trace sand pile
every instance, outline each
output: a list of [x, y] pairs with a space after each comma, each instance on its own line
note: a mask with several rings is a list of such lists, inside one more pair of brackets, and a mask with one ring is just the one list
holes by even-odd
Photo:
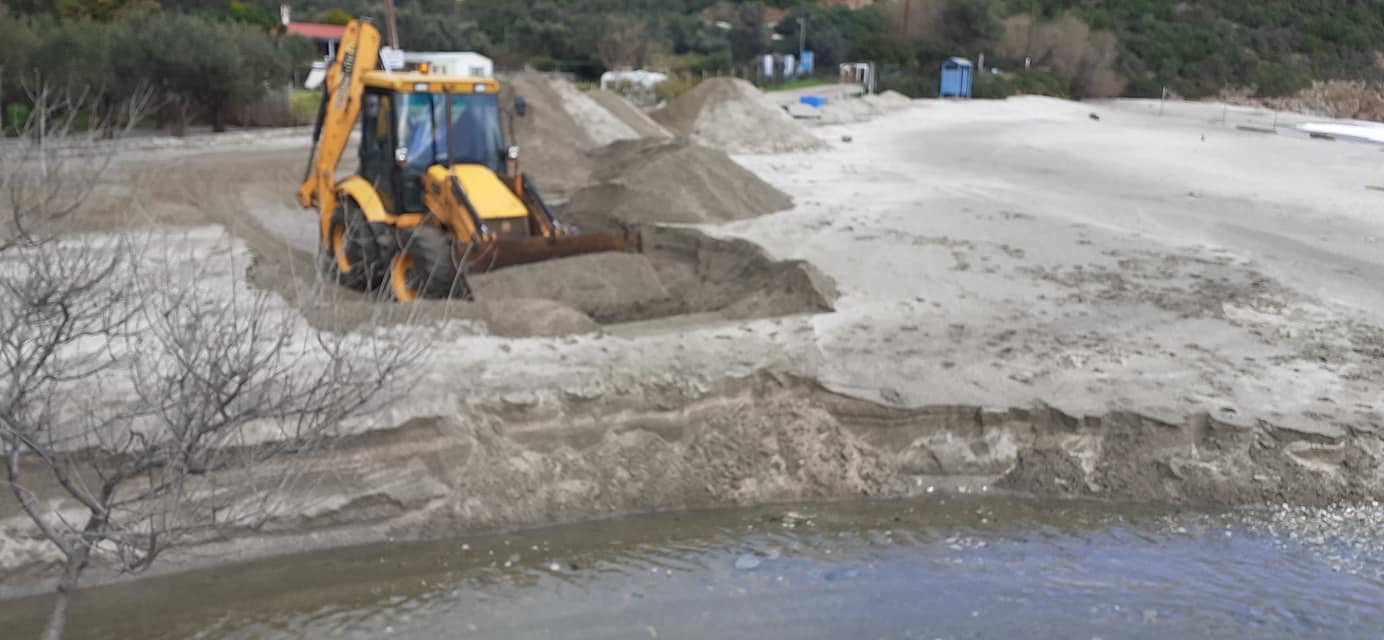
[[910, 98], [893, 90], [889, 90], [879, 94], [863, 96], [861, 99], [879, 108], [889, 111], [898, 110], [912, 106], [913, 102]]
[[495, 301], [533, 299], [552, 300], [579, 310], [598, 322], [618, 321], [631, 316], [640, 317], [642, 309], [662, 302], [670, 297], [647, 257], [637, 254], [609, 252], [578, 256], [506, 268], [490, 273], [472, 275], [469, 280], [477, 300]]
[[672, 135], [669, 131], [655, 121], [650, 116], [620, 95], [610, 91], [600, 89], [586, 94], [629, 127], [637, 132], [640, 137], [653, 138], [668, 138]]
[[825, 125], [853, 123], [867, 121], [885, 112], [872, 103], [860, 98], [846, 98], [840, 100], [830, 101], [825, 105], [815, 110], [816, 123]]
[[774, 153], [823, 148], [824, 144], [779, 107], [766, 100], [760, 91], [747, 82], [733, 78], [714, 78], [701, 83], [654, 114], [654, 119], [676, 134], [688, 136], [701, 143], [733, 153]]
[[559, 199], [565, 194], [586, 184], [589, 177], [585, 153], [597, 145], [584, 127], [573, 118], [565, 108], [562, 94], [550, 84], [544, 76], [534, 73], [521, 73], [510, 78], [502, 93], [502, 104], [511, 105], [516, 95], [524, 97], [529, 108], [526, 117], [515, 119], [516, 141], [521, 149], [520, 161], [524, 172], [529, 175], [546, 196]]
[[549, 82], [562, 100], [562, 106], [575, 121], [586, 130], [587, 135], [598, 145], [606, 145], [619, 140], [631, 140], [643, 137], [641, 133], [632, 128], [589, 94], [581, 91], [565, 80], [555, 78]]
[[817, 124], [841, 124], [867, 121], [876, 117], [904, 109], [912, 105], [912, 100], [894, 91], [887, 91], [881, 94], [844, 98], [828, 101], [826, 105], [818, 109], [807, 108], [815, 112], [812, 116]]
[[619, 142], [589, 154], [595, 184], [575, 193], [564, 208], [562, 218], [577, 225], [601, 226], [616, 222], [626, 224], [657, 223], [706, 223], [743, 219], [785, 209], [793, 205], [790, 198], [735, 162], [723, 152], [684, 139]]

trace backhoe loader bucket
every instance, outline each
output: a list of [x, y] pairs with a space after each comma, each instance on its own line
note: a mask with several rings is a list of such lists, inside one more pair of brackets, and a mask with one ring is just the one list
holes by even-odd
[[516, 239], [500, 239], [490, 243], [476, 255], [465, 257], [469, 272], [486, 272], [505, 267], [585, 254], [605, 252], [639, 252], [641, 248], [639, 234], [626, 229], [617, 231], [583, 232], [578, 234], [561, 236], [551, 238], [535, 237]]

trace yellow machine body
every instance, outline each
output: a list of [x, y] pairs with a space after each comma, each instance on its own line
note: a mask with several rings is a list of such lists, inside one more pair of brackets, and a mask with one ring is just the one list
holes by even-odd
[[[297, 194], [302, 207], [318, 209], [325, 268], [359, 289], [389, 285], [400, 301], [428, 295], [455, 295], [456, 282], [467, 272], [584, 253], [637, 250], [638, 240], [627, 232], [577, 235], [557, 221], [532, 184], [518, 169], [517, 148], [507, 146], [501, 127], [500, 84], [491, 78], [438, 76], [419, 71], [378, 70], [381, 41], [379, 33], [369, 22], [352, 21], [346, 28], [337, 56], [328, 70], [307, 175]], [[356, 175], [337, 181], [337, 168], [358, 122], [361, 129], [361, 165]], [[445, 276], [454, 282], [444, 287], [427, 282]], [[422, 281], [416, 291], [408, 287]]]

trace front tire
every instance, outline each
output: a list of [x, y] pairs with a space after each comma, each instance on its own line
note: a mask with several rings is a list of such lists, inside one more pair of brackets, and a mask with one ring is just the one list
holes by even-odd
[[356, 203], [349, 198], [343, 198], [332, 218], [327, 246], [322, 248], [320, 261], [325, 274], [339, 284], [358, 291], [368, 291], [376, 289], [384, 283], [387, 273], [387, 267], [379, 249], [379, 244], [372, 228]]
[[423, 298], [434, 298], [472, 300], [472, 295], [455, 258], [454, 241], [450, 235], [435, 227], [421, 226], [401, 235], [402, 244], [391, 260], [389, 271], [389, 286], [394, 299], [400, 302], [410, 302]]

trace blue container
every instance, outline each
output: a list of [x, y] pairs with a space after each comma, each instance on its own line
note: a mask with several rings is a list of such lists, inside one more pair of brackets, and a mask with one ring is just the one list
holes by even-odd
[[799, 102], [816, 108], [820, 108], [824, 106], [827, 101], [824, 97], [818, 96], [800, 96]]
[[972, 93], [973, 71], [973, 64], [965, 58], [954, 57], [947, 60], [942, 67], [939, 97], [970, 98]]

